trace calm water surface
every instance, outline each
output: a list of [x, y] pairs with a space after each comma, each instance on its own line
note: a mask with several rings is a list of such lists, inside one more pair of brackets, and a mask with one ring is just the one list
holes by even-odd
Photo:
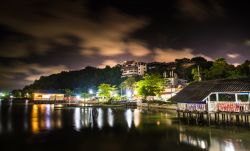
[[194, 126], [182, 124], [176, 119], [175, 112], [164, 111], [135, 108], [107, 107], [103, 108], [97, 107], [63, 107], [56, 105], [34, 105], [26, 103], [0, 103], [0, 150], [37, 150], [41, 151], [52, 150], [106, 150], [110, 151], [117, 150], [179, 150], [186, 151], [191, 150], [228, 151], [241, 151], [250, 150], [250, 128], [245, 128]]

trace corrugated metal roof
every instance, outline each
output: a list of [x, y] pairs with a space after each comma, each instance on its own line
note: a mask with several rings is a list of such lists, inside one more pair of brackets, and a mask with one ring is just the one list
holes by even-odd
[[250, 78], [245, 78], [243, 79], [227, 79], [217, 80], [213, 80], [198, 82], [194, 82], [189, 85], [172, 98], [172, 101], [175, 102], [199, 102], [201, 101], [209, 95], [210, 93], [215, 92], [250, 92]]

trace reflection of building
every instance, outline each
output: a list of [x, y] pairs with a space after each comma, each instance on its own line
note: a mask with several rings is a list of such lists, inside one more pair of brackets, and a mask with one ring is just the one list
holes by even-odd
[[207, 139], [201, 137], [189, 135], [185, 133], [181, 132], [179, 135], [179, 140], [181, 143], [185, 143], [199, 148], [202, 149], [208, 149], [210, 144], [209, 143]]
[[147, 70], [147, 64], [142, 62], [130, 61], [125, 61], [122, 65], [122, 77], [140, 76], [143, 76]]
[[47, 104], [45, 105], [36, 105], [36, 104], [32, 106], [31, 119], [31, 129], [32, 133], [36, 134], [41, 132], [43, 130], [47, 130], [61, 128], [62, 126], [62, 110], [54, 110], [54, 105]]
[[190, 145], [198, 148], [197, 150], [217, 151], [229, 151], [248, 150], [244, 141], [243, 142], [240, 136], [242, 135], [236, 136], [232, 135], [232, 133], [226, 134], [222, 134], [225, 132], [223, 131], [218, 132], [217, 128], [215, 134], [210, 128], [210, 131], [206, 132], [207, 131], [203, 131], [207, 133], [194, 133], [193, 131], [185, 130], [187, 128], [180, 127], [179, 132], [179, 142], [182, 143]]
[[64, 100], [64, 94], [60, 93], [33, 93], [33, 100], [36, 101], [60, 101]]

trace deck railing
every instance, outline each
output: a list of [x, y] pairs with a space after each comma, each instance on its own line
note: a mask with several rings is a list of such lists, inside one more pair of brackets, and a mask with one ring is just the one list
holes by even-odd
[[250, 111], [249, 104], [250, 106], [249, 102], [218, 102], [217, 105], [218, 111], [225, 112], [248, 112]]
[[194, 111], [203, 112], [207, 111], [206, 106], [207, 106], [206, 104], [196, 103], [178, 103], [177, 106], [177, 110], [182, 111], [188, 111], [192, 112]]
[[210, 102], [206, 104], [204, 103], [177, 103], [177, 110], [180, 111], [187, 111], [194, 112], [192, 111], [205, 112], [205, 111], [212, 112], [237, 112], [235, 113], [242, 112], [250, 112], [250, 102]]

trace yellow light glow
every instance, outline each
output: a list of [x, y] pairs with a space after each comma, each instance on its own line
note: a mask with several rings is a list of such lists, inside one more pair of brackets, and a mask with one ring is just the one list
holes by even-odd
[[31, 125], [32, 133], [36, 134], [39, 133], [40, 129], [39, 128], [39, 123], [38, 119], [39, 121], [38, 116], [38, 106], [37, 105], [33, 105], [32, 108], [32, 112]]
[[43, 100], [47, 101], [52, 100], [64, 100], [64, 94], [54, 94], [40, 93], [33, 93], [33, 100], [42, 101]]

